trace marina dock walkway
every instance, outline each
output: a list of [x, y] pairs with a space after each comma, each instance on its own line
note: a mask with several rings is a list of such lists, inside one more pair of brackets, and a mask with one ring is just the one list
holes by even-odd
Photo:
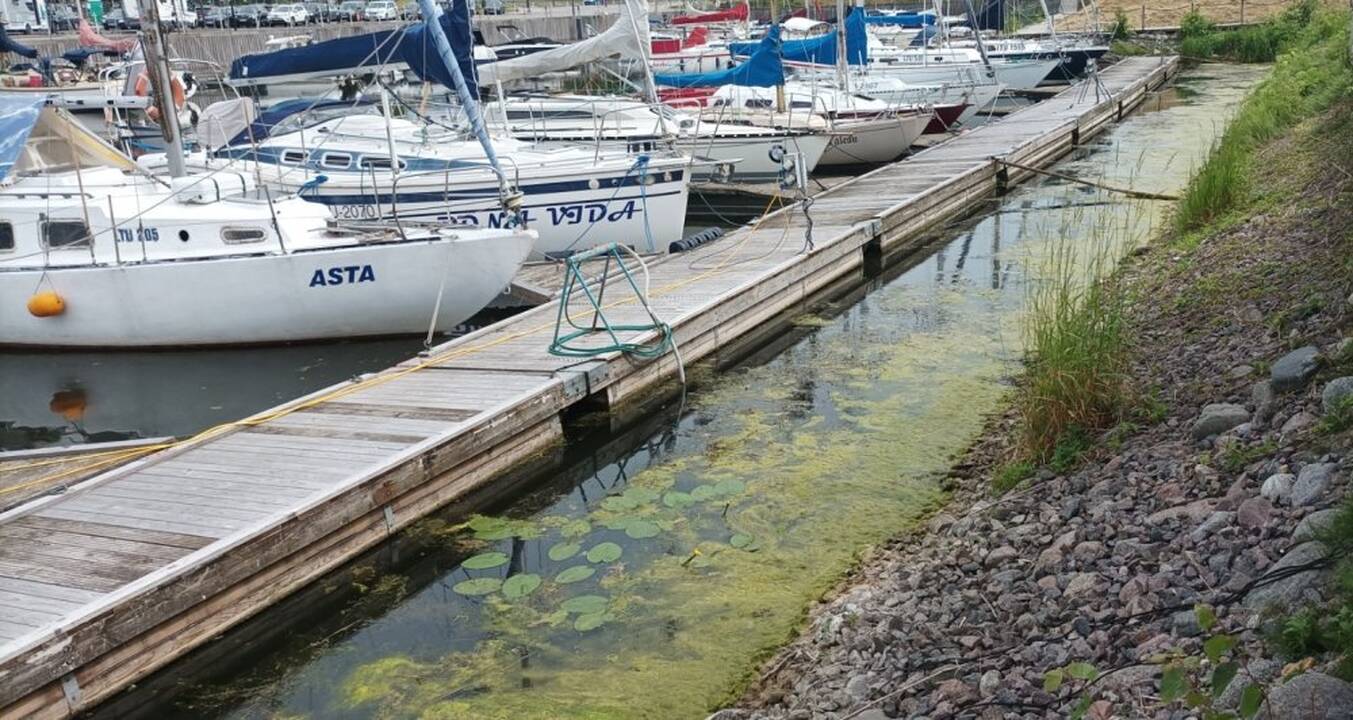
[[[0, 718], [62, 718], [94, 704], [284, 597], [447, 502], [492, 482], [501, 471], [560, 440], [563, 411], [584, 400], [616, 409], [675, 377], [678, 368], [672, 352], [647, 363], [614, 352], [583, 360], [548, 353], [558, 308], [551, 302], [440, 346], [394, 368], [320, 391], [95, 476], [60, 494], [35, 498], [0, 515]], [[1176, 58], [1130, 58], [1102, 72], [1100, 93], [1078, 87], [909, 158], [862, 175], [817, 196], [811, 207], [813, 249], [805, 253], [805, 214], [797, 207], [782, 209], [709, 245], [650, 264], [651, 309], [668, 324], [687, 365], [708, 356], [862, 265], [866, 252], [895, 252], [913, 246], [927, 228], [965, 212], [1028, 173], [997, 162], [999, 157], [1028, 166], [1044, 166], [1126, 113], [1177, 72]], [[647, 323], [647, 312], [618, 289], [605, 298], [607, 317], [614, 323]]]

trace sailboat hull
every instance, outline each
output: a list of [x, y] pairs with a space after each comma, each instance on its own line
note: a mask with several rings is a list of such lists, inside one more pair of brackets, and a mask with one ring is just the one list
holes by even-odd
[[[434, 239], [210, 259], [0, 271], [0, 337], [6, 345], [48, 347], [165, 347], [278, 343], [321, 339], [422, 333], [428, 330], [440, 292], [436, 329], [447, 331], [484, 307], [507, 285], [531, 249], [534, 233], [503, 231], [462, 237], [450, 232]], [[66, 302], [63, 314], [38, 318], [23, 310], [40, 278]]]
[[905, 152], [920, 136], [930, 123], [932, 115], [928, 112], [860, 120], [839, 120], [833, 124], [834, 134], [818, 166], [842, 166], [866, 163], [881, 163], [893, 161]]

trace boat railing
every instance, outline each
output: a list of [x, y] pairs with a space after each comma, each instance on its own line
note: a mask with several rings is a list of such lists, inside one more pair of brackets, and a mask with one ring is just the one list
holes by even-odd
[[[396, 173], [392, 179], [390, 195], [391, 211], [394, 222], [400, 223], [398, 208], [401, 182], [430, 178], [441, 177], [443, 190], [443, 201], [448, 204], [448, 217], [451, 198], [450, 181], [454, 173], [462, 173], [470, 169], [485, 169], [496, 175], [500, 182], [507, 182], [507, 174], [490, 163], [472, 162], [462, 166], [417, 171]], [[512, 188], [520, 188], [520, 167], [512, 157], [499, 155], [499, 165], [510, 166]], [[381, 205], [377, 193], [377, 207]]]

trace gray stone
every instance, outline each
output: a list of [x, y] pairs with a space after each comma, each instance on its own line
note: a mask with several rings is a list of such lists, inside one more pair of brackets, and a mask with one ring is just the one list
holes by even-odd
[[1251, 416], [1250, 412], [1242, 406], [1229, 403], [1215, 403], [1204, 406], [1198, 417], [1194, 422], [1192, 428], [1192, 434], [1194, 438], [1199, 440], [1225, 432], [1248, 421]]
[[1217, 709], [1235, 709], [1238, 705], [1242, 693], [1245, 687], [1253, 682], [1262, 685], [1267, 685], [1273, 682], [1281, 673], [1282, 663], [1271, 659], [1258, 658], [1249, 662], [1244, 666], [1244, 670], [1237, 675], [1217, 699], [1216, 705]]
[[1007, 545], [996, 548], [989, 553], [984, 560], [984, 565], [989, 568], [1004, 564], [1016, 558], [1020, 554], [1012, 547]]
[[1098, 582], [1097, 576], [1093, 573], [1077, 573], [1069, 580], [1063, 593], [1069, 598], [1073, 598], [1093, 591]]
[[[1322, 569], [1310, 569], [1253, 589], [1246, 596], [1242, 604], [1251, 611], [1261, 611], [1271, 606], [1292, 606], [1300, 604], [1307, 590], [1314, 590], [1322, 581]], [[1287, 569], [1308, 564], [1325, 558], [1328, 550], [1321, 542], [1308, 542], [1295, 547], [1267, 571], [1266, 575]]]
[[1218, 530], [1223, 528], [1230, 524], [1236, 514], [1233, 512], [1219, 511], [1215, 511], [1195, 529], [1190, 533], [1190, 537], [1195, 543], [1200, 542], [1209, 537]]
[[718, 711], [708, 716], [706, 720], [747, 720], [752, 717], [751, 713], [745, 710], [731, 708], [727, 708]]
[[875, 708], [870, 708], [853, 716], [851, 720], [891, 720], [881, 709]]
[[1353, 684], [1316, 672], [1307, 672], [1292, 678], [1284, 683], [1269, 688], [1267, 699], [1257, 717], [1266, 720], [1348, 720], [1353, 714]]
[[1254, 422], [1263, 423], [1272, 417], [1276, 401], [1276, 395], [1270, 381], [1265, 380], [1254, 384], [1251, 389], [1251, 398], [1255, 407]]
[[1105, 690], [1123, 695], [1135, 696], [1138, 689], [1145, 689], [1156, 690], [1156, 678], [1161, 674], [1161, 666], [1154, 664], [1139, 664], [1105, 674], [1099, 683]]
[[1319, 358], [1319, 349], [1313, 346], [1307, 346], [1288, 353], [1274, 363], [1271, 369], [1270, 378], [1274, 390], [1279, 393], [1287, 392], [1299, 389], [1305, 385], [1315, 373], [1318, 368]]
[[845, 685], [845, 692], [853, 699], [857, 702], [862, 702], [867, 701], [871, 693], [871, 678], [867, 675], [857, 675], [850, 678]]
[[1330, 381], [1326, 384], [1322, 392], [1322, 408], [1324, 413], [1329, 414], [1335, 410], [1350, 397], [1353, 397], [1353, 376], [1343, 376]]
[[1302, 519], [1295, 529], [1292, 536], [1293, 541], [1298, 543], [1307, 542], [1314, 539], [1319, 531], [1328, 526], [1339, 513], [1341, 509], [1331, 508], [1314, 512]]
[[1284, 502], [1290, 499], [1292, 487], [1297, 476], [1287, 473], [1277, 473], [1266, 479], [1261, 487], [1261, 495], [1266, 498], [1276, 503]]
[[1291, 435], [1314, 425], [1318, 422], [1318, 418], [1311, 414], [1304, 411], [1300, 411], [1291, 416], [1280, 428], [1281, 435]]
[[1305, 466], [1301, 469], [1293, 485], [1291, 493], [1291, 501], [1294, 506], [1300, 507], [1315, 503], [1324, 495], [1329, 488], [1338, 469], [1338, 465], [1334, 463], [1313, 463]]
[[1002, 677], [1000, 672], [996, 670], [988, 670], [981, 675], [979, 681], [979, 693], [982, 698], [989, 698], [994, 696], [999, 689]]
[[1262, 497], [1254, 497], [1243, 502], [1237, 510], [1236, 517], [1238, 524], [1249, 529], [1261, 528], [1267, 525], [1272, 518], [1273, 508], [1269, 500]]

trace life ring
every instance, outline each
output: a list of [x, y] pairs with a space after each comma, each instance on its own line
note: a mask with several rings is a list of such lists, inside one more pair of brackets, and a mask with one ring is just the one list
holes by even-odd
[[[183, 82], [175, 75], [171, 75], [171, 87], [173, 99], [176, 110], [180, 112], [184, 110], [186, 102], [186, 96]], [[147, 72], [143, 71], [138, 77], [135, 86], [135, 95], [144, 97], [150, 95], [151, 83]], [[148, 118], [153, 122], [159, 123], [161, 113], [159, 107], [151, 104], [145, 111]]]

